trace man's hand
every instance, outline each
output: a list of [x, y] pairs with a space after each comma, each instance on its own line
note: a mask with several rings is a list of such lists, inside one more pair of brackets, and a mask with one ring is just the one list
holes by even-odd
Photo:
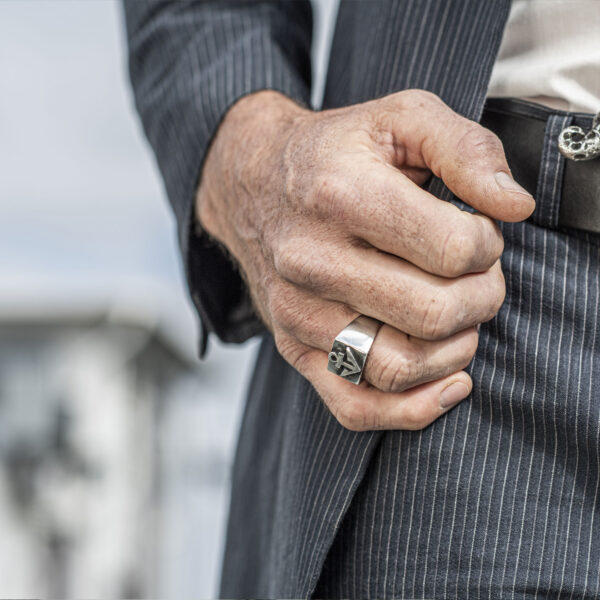
[[[239, 264], [256, 307], [272, 333], [282, 357], [309, 379], [339, 422], [349, 429], [422, 429], [470, 393], [471, 380], [463, 370], [471, 361], [478, 343], [477, 325], [494, 317], [504, 299], [505, 287], [499, 261], [504, 239], [492, 218], [514, 222], [527, 218], [534, 209], [534, 199], [511, 179], [500, 140], [491, 132], [451, 111], [437, 96], [420, 90], [409, 90], [359, 105], [321, 112], [305, 110], [277, 92], [259, 92], [241, 99], [230, 109], [220, 127], [206, 159], [196, 205], [198, 219], [207, 232], [224, 244]], [[327, 371], [327, 356], [336, 335], [360, 313], [384, 321], [365, 364], [365, 382], [356, 386]], [[482, 213], [473, 215], [435, 197], [420, 187], [434, 172], [458, 197]]]

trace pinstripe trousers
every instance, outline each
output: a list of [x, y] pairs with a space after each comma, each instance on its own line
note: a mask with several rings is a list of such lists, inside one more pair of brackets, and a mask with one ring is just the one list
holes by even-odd
[[598, 326], [600, 299], [600, 235], [558, 228], [563, 164], [555, 141], [560, 130], [570, 122], [569, 115], [560, 113], [548, 119], [536, 193], [537, 208], [530, 222], [502, 225], [506, 246], [502, 261], [508, 296], [496, 319], [482, 326], [479, 349], [470, 369], [474, 382], [472, 397], [425, 430], [388, 432], [382, 437], [328, 553], [314, 597], [379, 598], [600, 598], [600, 333]]

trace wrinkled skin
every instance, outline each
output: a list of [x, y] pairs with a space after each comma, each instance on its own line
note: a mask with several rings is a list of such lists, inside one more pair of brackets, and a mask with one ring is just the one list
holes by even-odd
[[[534, 209], [534, 199], [512, 180], [500, 141], [493, 133], [453, 112], [435, 95], [419, 90], [408, 90], [359, 105], [320, 112], [307, 111], [277, 92], [263, 91], [242, 98], [228, 111], [208, 152], [197, 196], [196, 215], [202, 227], [227, 248], [246, 279], [256, 310], [274, 336], [278, 350], [291, 365], [310, 380], [333, 415], [349, 430], [424, 428], [471, 392], [472, 381], [463, 370], [470, 362], [478, 345], [477, 325], [494, 317], [503, 301], [506, 290], [499, 260], [504, 242], [495, 220], [518, 221], [527, 218]], [[327, 354], [336, 335], [360, 312], [383, 322], [365, 365], [364, 380], [358, 387], [327, 371]], [[456, 195], [480, 212], [472, 215], [432, 196], [421, 187], [432, 174], [439, 176]]]

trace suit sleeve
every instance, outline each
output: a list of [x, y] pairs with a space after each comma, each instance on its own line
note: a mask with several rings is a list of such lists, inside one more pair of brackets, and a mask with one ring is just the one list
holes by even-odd
[[204, 159], [212, 139], [228, 108], [244, 95], [264, 89], [277, 90], [307, 107], [310, 101], [310, 51], [312, 28], [311, 4], [308, 0], [283, 0], [234, 2], [226, 0], [184, 2], [171, 0], [158, 2], [123, 0], [129, 52], [129, 69], [137, 111], [141, 118], [145, 133], [154, 151], [177, 222], [179, 242], [189, 289], [202, 324], [200, 355], [204, 355], [209, 332], [213, 332], [226, 342], [239, 343], [260, 332], [263, 326], [253, 310], [246, 287], [234, 264], [223, 249], [199, 228], [194, 216], [194, 201]]

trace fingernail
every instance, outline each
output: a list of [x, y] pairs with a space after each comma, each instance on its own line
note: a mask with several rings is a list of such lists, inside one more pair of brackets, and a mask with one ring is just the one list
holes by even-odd
[[531, 198], [532, 198], [531, 194], [524, 188], [515, 181], [507, 172], [500, 171], [495, 174], [495, 178], [497, 183], [502, 189], [510, 192], [514, 192], [524, 194]]
[[440, 404], [441, 408], [445, 409], [453, 406], [468, 396], [469, 392], [469, 388], [464, 383], [456, 382], [450, 385], [443, 390], [440, 395]]

